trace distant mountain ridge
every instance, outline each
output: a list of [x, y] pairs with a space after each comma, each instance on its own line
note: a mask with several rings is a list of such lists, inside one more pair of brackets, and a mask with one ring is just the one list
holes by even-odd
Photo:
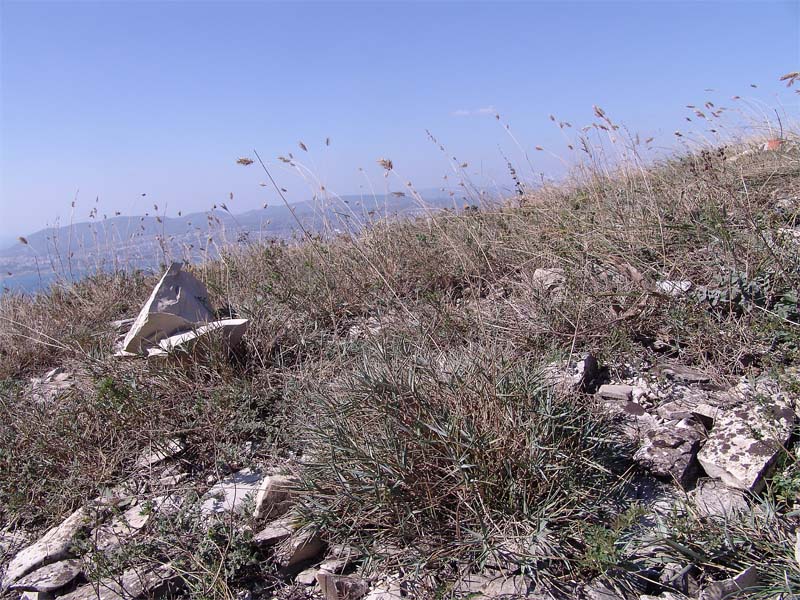
[[447, 207], [457, 208], [464, 203], [442, 195], [426, 197], [422, 203], [408, 195], [391, 194], [375, 196], [346, 196], [306, 201], [287, 206], [279, 205], [235, 214], [217, 207], [213, 210], [174, 217], [153, 215], [137, 216], [120, 216], [39, 230], [0, 250], [0, 289], [34, 291], [46, 285], [59, 275], [74, 279], [92, 271], [114, 268], [158, 268], [167, 256], [193, 261], [215, 256], [219, 248], [229, 244], [270, 238], [289, 239], [303, 232], [354, 232], [381, 218], [401, 218]]

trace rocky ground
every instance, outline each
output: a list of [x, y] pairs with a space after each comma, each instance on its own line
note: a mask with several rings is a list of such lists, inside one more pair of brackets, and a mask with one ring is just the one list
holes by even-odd
[[[31, 540], [23, 531], [6, 530], [1, 541], [5, 565], [2, 588], [28, 598], [93, 599], [137, 598], [184, 593], [179, 572], [172, 564], [131, 563], [119, 575], [96, 579], [97, 571], [125, 556], [128, 547], [149, 536], [159, 520], [181, 515], [207, 531], [220, 524], [236, 528], [258, 553], [273, 564], [286, 586], [273, 592], [276, 597], [318, 597], [326, 600], [416, 598], [418, 582], [401, 571], [371, 577], [361, 573], [365, 555], [355, 547], [326, 544], [324, 532], [302, 528], [293, 510], [305, 456], [278, 466], [255, 465], [199, 480], [193, 478], [191, 465], [185, 458], [187, 445], [179, 438], [161, 440], [138, 457], [134, 476], [82, 507], [40, 537]], [[632, 594], [599, 581], [573, 587], [573, 597], [593, 600], [679, 598], [721, 599], [758, 584], [758, 571], [754, 566], [722, 581], [701, 581], [691, 563], [663, 562], [659, 531], [668, 521], [689, 514], [723, 520], [745, 514], [769, 524], [759, 497], [781, 454], [791, 447], [798, 418], [796, 392], [799, 379], [795, 370], [783, 384], [770, 377], [745, 378], [732, 387], [717, 385], [710, 374], [669, 360], [601, 367], [593, 355], [575, 363], [550, 365], [546, 372], [550, 384], [566, 392], [581, 393], [618, 421], [623, 432], [637, 448], [633, 457], [642, 470], [627, 482], [627, 491], [639, 501], [641, 529], [636, 533], [639, 558], [647, 564], [655, 587], [671, 588], [658, 594]], [[452, 592], [471, 598], [548, 598], [549, 592], [539, 592], [524, 570], [501, 561], [478, 573], [465, 573], [451, 583]], [[70, 385], [70, 374], [59, 368], [30, 381], [30, 392], [45, 402], [54, 402]], [[254, 590], [242, 589], [236, 598], [250, 598]], [[800, 532], [798, 528], [796, 559], [800, 566]]]

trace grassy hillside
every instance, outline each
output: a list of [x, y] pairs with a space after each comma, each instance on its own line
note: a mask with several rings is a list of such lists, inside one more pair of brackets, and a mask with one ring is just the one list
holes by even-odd
[[[531, 579], [542, 596], [579, 597], [588, 583], [603, 582], [620, 594], [691, 593], [659, 578], [666, 564], [676, 564], [705, 586], [755, 564], [762, 570], [756, 595], [787, 598], [800, 589], [800, 568], [793, 557], [800, 475], [794, 450], [786, 448], [764, 490], [748, 497], [749, 511], [735, 520], [713, 520], [687, 511], [644, 526], [653, 508], [631, 491], [648, 472], [632, 458], [636, 447], [594, 397], [595, 385], [554, 385], [553, 373], [570, 372], [589, 353], [604, 367], [603, 382], [621, 382], [637, 376], [662, 381], [657, 366], [666, 360], [698, 369], [711, 378], [705, 389], [726, 389], [742, 379], [769, 375], [790, 395], [800, 388], [794, 367], [800, 351], [797, 296], [800, 285], [800, 146], [788, 139], [776, 149], [714, 147], [643, 168], [586, 171], [569, 184], [525, 191], [499, 208], [440, 213], [408, 222], [380, 223], [356, 236], [322, 237], [297, 244], [260, 242], [228, 248], [220, 259], [191, 267], [211, 292], [214, 306], [227, 306], [250, 321], [243, 351], [231, 357], [222, 350], [182, 360], [122, 360], [112, 357], [113, 320], [134, 316], [157, 280], [134, 274], [100, 275], [35, 296], [5, 295], [0, 301], [0, 526], [39, 532], [123, 481], [154, 490], [155, 486], [136, 466], [137, 457], [160, 439], [180, 438], [187, 447], [179, 462], [189, 506], [221, 477], [243, 468], [280, 469], [297, 477], [296, 519], [332, 544], [349, 544], [367, 555], [358, 568], [365, 578], [403, 572], [411, 597], [468, 597], [454, 582], [502, 565]], [[177, 564], [186, 597], [232, 597], [246, 589], [256, 597], [302, 598], [318, 593], [286, 576], [250, 538], [265, 524], [257, 519], [222, 520], [209, 531], [186, 511], [162, 517], [113, 561], [94, 561], [89, 580], [136, 560]], [[71, 387], [47, 402], [31, 393], [29, 380], [59, 366], [72, 374]], [[676, 282], [691, 282], [691, 288], [676, 294]]]

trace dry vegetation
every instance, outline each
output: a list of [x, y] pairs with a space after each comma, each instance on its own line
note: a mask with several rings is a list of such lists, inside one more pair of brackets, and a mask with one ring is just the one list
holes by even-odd
[[[155, 440], [177, 435], [186, 440], [193, 481], [241, 466], [278, 464], [305, 454], [303, 516], [309, 524], [322, 528], [330, 540], [362, 544], [376, 566], [415, 566], [447, 598], [448, 572], [507, 556], [555, 590], [599, 575], [640, 586], [649, 568], [627, 553], [639, 510], [624, 485], [635, 475], [628, 449], [611, 422], [596, 412], [589, 396], [551, 390], [542, 373], [547, 364], [592, 353], [613, 370], [655, 359], [657, 350], [712, 372], [719, 382], [768, 371], [781, 378], [799, 354], [797, 292], [800, 288], [799, 243], [783, 229], [799, 225], [800, 148], [789, 138], [777, 150], [734, 157], [743, 147], [713, 147], [647, 167], [606, 174], [599, 168], [584, 173], [571, 184], [528, 191], [501, 207], [442, 213], [409, 222], [378, 223], [357, 237], [320, 237], [298, 244], [272, 243], [231, 247], [220, 260], [192, 268], [211, 290], [215, 306], [228, 305], [250, 320], [245, 352], [233, 358], [220, 351], [202, 362], [121, 361], [110, 356], [115, 335], [108, 321], [134, 315], [156, 280], [137, 274], [100, 275], [32, 297], [7, 294], [0, 301], [0, 525], [43, 528], [130, 474], [137, 454]], [[679, 561], [689, 548], [698, 567], [720, 576], [744, 565], [769, 560], [772, 565], [765, 595], [800, 589], [800, 571], [791, 558], [800, 477], [793, 454], [787, 453], [781, 470], [763, 496], [772, 524], [683, 521], [666, 534]], [[247, 578], [273, 576], [256, 568], [245, 536], [224, 528], [207, 538], [186, 526], [177, 547], [158, 541], [179, 525], [172, 523], [153, 533], [143, 553], [163, 559], [182, 557], [193, 596], [228, 596]], [[76, 385], [56, 401], [41, 403], [25, 393], [27, 379], [60, 365], [75, 373]], [[562, 268], [567, 277], [562, 290], [545, 290], [533, 274], [537, 268]], [[657, 290], [661, 280], [692, 280], [694, 293], [679, 298]], [[399, 552], [376, 553], [374, 540]]]

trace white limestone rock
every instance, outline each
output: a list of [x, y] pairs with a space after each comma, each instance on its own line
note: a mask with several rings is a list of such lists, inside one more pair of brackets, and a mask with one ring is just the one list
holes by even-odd
[[147, 510], [141, 505], [136, 505], [98, 527], [92, 534], [92, 539], [97, 550], [106, 552], [122, 547], [128, 540], [139, 532], [145, 526], [152, 516], [153, 510]]
[[297, 529], [291, 517], [283, 517], [269, 523], [265, 528], [256, 534], [253, 538], [254, 543], [261, 546], [273, 546], [288, 539]]
[[158, 464], [168, 459], [176, 456], [182, 453], [186, 447], [184, 442], [178, 438], [173, 438], [162, 441], [153, 443], [149, 449], [141, 454], [135, 465], [139, 468], [148, 468]]
[[48, 593], [62, 588], [74, 581], [83, 572], [80, 559], [67, 559], [44, 566], [24, 576], [8, 587], [12, 590]]
[[674, 297], [678, 297], [683, 295], [690, 291], [693, 286], [693, 282], [686, 280], [675, 281], [671, 280], [664, 280], [656, 282], [656, 289], [663, 294]]
[[365, 600], [401, 600], [409, 597], [399, 580], [395, 578], [376, 584], [363, 599]]
[[318, 534], [310, 530], [300, 530], [291, 534], [291, 536], [283, 542], [276, 553], [277, 561], [284, 570], [289, 570], [303, 562], [317, 556], [323, 551], [325, 544]]
[[256, 518], [274, 518], [279, 517], [286, 513], [293, 506], [292, 495], [292, 489], [297, 485], [297, 481], [294, 477], [279, 475], [271, 475], [266, 477], [262, 480], [255, 499], [255, 504], [253, 516]]
[[316, 582], [316, 576], [320, 569], [317, 567], [311, 567], [302, 571], [295, 576], [294, 581], [297, 584], [308, 586], [313, 586]]
[[72, 545], [77, 535], [89, 525], [90, 518], [87, 509], [80, 508], [59, 525], [49, 530], [38, 540], [18, 553], [9, 563], [0, 586], [0, 590], [6, 590], [11, 585], [30, 572], [47, 564], [69, 558]]
[[156, 596], [155, 592], [176, 576], [174, 570], [168, 565], [162, 565], [157, 567], [134, 567], [127, 570], [119, 577], [110, 577], [79, 587], [70, 593], [59, 597], [60, 600], [132, 600]]
[[626, 385], [606, 384], [599, 387], [598, 394], [603, 398], [609, 400], [616, 400], [624, 402], [632, 401], [634, 389], [634, 386]]
[[205, 495], [201, 507], [202, 514], [209, 516], [235, 512], [239, 512], [247, 499], [254, 499], [258, 493], [262, 483], [263, 475], [246, 468], [225, 478], [212, 487]]
[[134, 354], [143, 354], [162, 340], [178, 332], [191, 330], [198, 323], [212, 321], [213, 315], [207, 304], [208, 293], [206, 287], [190, 273], [182, 271], [182, 263], [176, 262], [169, 267], [142, 308], [124, 339], [122, 347], [123, 353]]
[[698, 460], [708, 475], [721, 480], [729, 486], [757, 493], [764, 487], [764, 477], [769, 474], [782, 449], [788, 442], [797, 417], [790, 400], [779, 394], [762, 400], [753, 400], [738, 407], [724, 410], [718, 414], [708, 440], [698, 454]]
[[561, 290], [566, 280], [565, 271], [560, 268], [537, 268], [532, 275], [532, 284], [535, 289], [543, 293], [553, 292], [557, 292]]

